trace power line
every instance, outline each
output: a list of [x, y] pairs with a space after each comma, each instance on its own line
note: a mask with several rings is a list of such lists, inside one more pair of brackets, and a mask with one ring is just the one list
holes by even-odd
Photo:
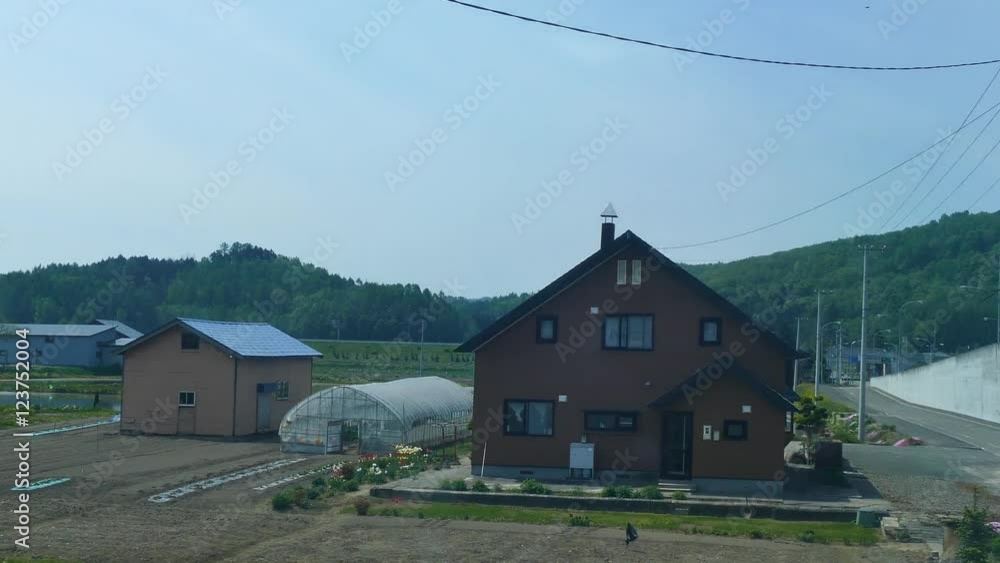
[[765, 64], [834, 69], [876, 71], [906, 71], [933, 70], [986, 65], [1000, 62], [1000, 59], [933, 65], [899, 67], [846, 65], [815, 63], [769, 59], [735, 55], [698, 50], [638, 39], [550, 22], [458, 0], [443, 0], [453, 4], [506, 17], [566, 30], [664, 49], [726, 59]]
[[962, 187], [969, 178], [985, 161], [996, 149], [1000, 144], [1000, 138], [989, 151], [963, 179], [945, 198], [917, 223], [918, 224], [922, 223], [930, 217]]
[[825, 201], [787, 217], [759, 227], [731, 235], [701, 242], [682, 245], [656, 247], [662, 250], [668, 250], [689, 248], [709, 245], [742, 237], [769, 229], [807, 214], [845, 197], [877, 181], [903, 166], [908, 162], [918, 157], [928, 150], [954, 136], [960, 131], [974, 123], [993, 110], [1000, 107], [1000, 101], [984, 111], [950, 134], [885, 171], [861, 184]]
[[[954, 135], [948, 141], [942, 152], [938, 153], [928, 169], [921, 177], [916, 186], [906, 194], [906, 196], [899, 206], [896, 206], [890, 217], [883, 224], [882, 233], [886, 231], [889, 225], [902, 208], [904, 208], [914, 193], [916, 193], [940, 160], [949, 149], [955, 139]], [[981, 102], [989, 90], [1000, 73], [1000, 65], [998, 65], [997, 70], [977, 100], [967, 113], [962, 123], [963, 127], [968, 121], [968, 120]]]
[[997, 117], [1000, 113], [999, 109], [978, 133], [972, 141], [967, 145], [963, 151], [947, 170], [924, 195], [913, 208], [911, 208], [901, 220], [897, 222], [891, 230], [901, 227], [920, 206], [930, 196], [957, 165]]
[[994, 187], [1000, 183], [1000, 176], [975, 200], [975, 201], [966, 208], [966, 212], [970, 210], [978, 204], [987, 194], [991, 192]]

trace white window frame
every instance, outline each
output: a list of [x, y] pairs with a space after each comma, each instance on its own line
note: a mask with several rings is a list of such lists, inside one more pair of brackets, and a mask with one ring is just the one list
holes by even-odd
[[632, 286], [640, 287], [642, 276], [642, 260], [636, 259], [632, 261], [632, 267], [631, 271], [632, 279]]
[[[188, 408], [192, 408], [196, 406], [197, 399], [196, 398], [196, 392], [192, 391], [179, 391], [178, 396], [178, 407]], [[181, 402], [183, 394], [191, 394], [191, 403], [183, 403]]]
[[627, 284], [628, 260], [618, 260], [617, 267], [617, 280], [616, 285], [622, 286]]

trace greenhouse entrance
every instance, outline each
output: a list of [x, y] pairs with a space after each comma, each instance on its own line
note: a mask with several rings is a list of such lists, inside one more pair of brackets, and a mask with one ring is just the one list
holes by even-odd
[[355, 450], [359, 453], [387, 453], [399, 444], [434, 446], [462, 440], [470, 435], [469, 424], [472, 412], [472, 390], [442, 378], [431, 376], [402, 379], [390, 382], [332, 387], [313, 394], [291, 409], [282, 420], [279, 432], [283, 451], [303, 453], [342, 453]]

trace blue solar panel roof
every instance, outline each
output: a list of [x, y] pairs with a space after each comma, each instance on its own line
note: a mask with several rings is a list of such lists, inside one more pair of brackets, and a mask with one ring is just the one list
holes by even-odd
[[180, 323], [225, 347], [242, 357], [318, 357], [322, 354], [293, 337], [266, 323], [251, 323], [203, 320], [184, 318], [178, 318]]

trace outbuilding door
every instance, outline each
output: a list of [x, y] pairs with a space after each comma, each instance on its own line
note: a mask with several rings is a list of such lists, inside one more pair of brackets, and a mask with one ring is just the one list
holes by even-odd
[[195, 434], [195, 419], [196, 409], [193, 407], [179, 407], [177, 414], [177, 434], [182, 435], [191, 435]]
[[693, 433], [693, 423], [692, 412], [663, 412], [661, 477], [669, 479], [691, 479]]
[[271, 431], [271, 406], [272, 394], [276, 389], [276, 384], [257, 384], [257, 402], [256, 433], [267, 433]]

